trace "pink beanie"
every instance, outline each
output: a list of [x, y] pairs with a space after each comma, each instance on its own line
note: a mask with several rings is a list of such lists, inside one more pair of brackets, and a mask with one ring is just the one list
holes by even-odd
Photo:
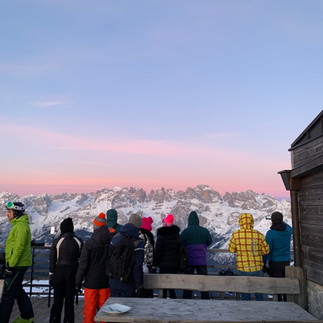
[[152, 226], [151, 224], [153, 223], [153, 219], [150, 217], [143, 217], [142, 220], [142, 224], [141, 228], [145, 229], [149, 231], [152, 231]]
[[163, 221], [165, 226], [172, 226], [174, 221], [174, 218], [172, 214], [168, 214], [164, 220]]

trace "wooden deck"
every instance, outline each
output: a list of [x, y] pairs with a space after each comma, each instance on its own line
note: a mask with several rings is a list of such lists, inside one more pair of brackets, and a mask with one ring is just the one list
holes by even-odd
[[[46, 297], [32, 297], [31, 300], [32, 301], [35, 318], [35, 323], [47, 323], [49, 322], [50, 312], [50, 308], [48, 308], [48, 298]], [[82, 323], [83, 321], [83, 316], [84, 300], [79, 298], [78, 305], [74, 304], [75, 312], [75, 323]], [[20, 315], [16, 302], [15, 304], [12, 313], [11, 317], [10, 322], [14, 319]], [[53, 298], [52, 297], [50, 305], [52, 306], [53, 302]], [[62, 322], [63, 320], [64, 314], [63, 316], [62, 314]]]
[[[314, 317], [293, 303], [285, 304], [285, 306], [295, 306], [296, 311], [289, 309], [286, 313], [286, 308], [280, 312], [279, 302], [260, 302], [263, 303], [264, 309], [267, 313], [267, 317], [271, 311], [273, 316], [267, 322], [277, 322], [277, 316], [280, 318], [278, 321], [299, 322], [323, 322], [323, 321], [316, 321]], [[226, 316], [230, 308], [232, 313], [232, 305], [241, 307], [242, 311], [253, 312], [252, 306], [259, 305], [258, 302], [254, 302], [230, 301], [211, 300], [206, 302], [212, 302], [212, 309], [215, 305], [214, 311], [219, 317], [217, 322], [235, 322], [237, 321], [244, 322], [244, 315], [239, 316], [238, 320], [235, 316], [233, 319], [232, 314]], [[31, 297], [35, 316], [35, 323], [49, 323], [50, 309], [48, 307], [48, 298], [44, 297]], [[75, 305], [75, 323], [81, 323], [83, 320], [83, 314], [84, 300], [80, 298], [78, 305]], [[10, 321], [19, 316], [19, 311], [15, 303], [12, 313]], [[167, 304], [172, 305], [177, 300], [167, 300], [159, 299], [160, 302], [167, 302]], [[259, 312], [259, 321], [253, 321], [256, 322], [265, 322], [263, 319], [264, 311]], [[144, 299], [149, 304], [144, 307], [149, 308], [152, 306], [153, 299]], [[180, 310], [176, 305], [175, 307], [175, 311], [177, 314], [173, 316], [176, 318]], [[199, 322], [196, 316], [194, 320], [194, 313], [192, 313], [191, 317], [195, 322]], [[164, 316], [166, 322], [173, 321], [168, 318], [168, 321]], [[53, 299], [51, 299], [51, 306], [53, 303]], [[200, 300], [201, 304], [205, 301]], [[139, 302], [143, 301], [139, 298]], [[152, 320], [148, 321], [152, 323]]]

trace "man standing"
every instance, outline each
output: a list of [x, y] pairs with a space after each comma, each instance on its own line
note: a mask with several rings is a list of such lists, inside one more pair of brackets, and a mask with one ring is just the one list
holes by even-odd
[[[212, 242], [212, 237], [207, 229], [199, 225], [199, 219], [197, 214], [194, 210], [189, 214], [188, 221], [188, 227], [182, 231], [181, 235], [182, 245], [186, 248], [188, 253], [189, 263], [188, 267], [184, 271], [185, 274], [194, 274], [195, 269], [198, 274], [203, 275], [207, 275], [207, 248]], [[183, 299], [192, 299], [192, 291], [184, 290], [183, 293]], [[209, 299], [209, 292], [201, 292], [201, 299]]]
[[16, 298], [21, 316], [14, 320], [13, 323], [29, 323], [34, 322], [34, 315], [32, 305], [30, 300], [23, 288], [22, 285], [24, 275], [27, 269], [32, 263], [32, 259], [30, 250], [31, 246], [31, 234], [28, 216], [25, 212], [25, 207], [23, 203], [19, 202], [7, 202], [7, 216], [12, 226], [6, 242], [5, 251], [5, 266], [4, 273], [5, 277], [3, 297], [0, 306], [0, 322], [5, 323], [9, 322], [13, 306]]
[[54, 289], [54, 301], [50, 315], [50, 323], [61, 323], [61, 314], [64, 300], [65, 298], [65, 312], [64, 323], [74, 323], [74, 298], [76, 290], [75, 283], [75, 277], [78, 267], [78, 261], [83, 243], [82, 239], [78, 238], [74, 233], [74, 228], [72, 218], [67, 218], [60, 223], [61, 235], [53, 242], [50, 253], [50, 259], [49, 271], [50, 283]]
[[109, 253], [109, 248], [111, 239], [111, 235], [106, 225], [105, 213], [100, 213], [99, 216], [94, 219], [93, 226], [94, 231], [90, 239], [88, 239], [85, 243], [81, 253], [79, 267], [76, 276], [76, 287], [79, 291], [84, 278], [84, 299], [85, 303], [83, 312], [84, 316], [83, 323], [94, 323], [94, 318], [98, 309], [102, 307], [106, 300], [110, 297], [109, 278], [105, 271]]
[[[293, 231], [291, 227], [287, 223], [283, 222], [283, 215], [279, 212], [274, 212], [271, 216], [272, 224], [270, 229], [266, 235], [266, 241], [270, 247], [270, 251], [268, 255], [264, 256], [264, 260], [265, 264], [269, 259], [269, 263], [270, 275], [273, 277], [285, 277], [285, 267], [290, 265], [290, 261], [291, 257], [290, 250], [291, 238]], [[287, 298], [285, 294], [278, 294], [278, 301], [287, 301]]]
[[119, 233], [115, 234], [111, 242], [109, 260], [107, 269], [110, 279], [111, 297], [139, 297], [143, 296], [143, 272], [144, 250], [144, 241], [139, 236], [139, 229], [141, 228], [142, 222], [140, 215], [134, 213], [129, 217], [129, 222], [122, 227]]
[[[242, 213], [239, 218], [240, 229], [233, 232], [229, 244], [229, 251], [233, 253], [237, 253], [237, 268], [239, 276], [263, 276], [264, 274], [262, 270], [264, 265], [263, 260], [263, 256], [269, 253], [269, 247], [263, 235], [257, 230], [253, 229], [254, 221], [253, 216], [249, 213]], [[251, 294], [241, 293], [241, 300], [251, 300]], [[263, 294], [256, 294], [256, 301], [264, 301]]]

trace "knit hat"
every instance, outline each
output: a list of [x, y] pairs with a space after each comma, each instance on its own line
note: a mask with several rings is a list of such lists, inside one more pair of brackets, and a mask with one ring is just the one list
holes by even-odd
[[152, 231], [152, 226], [151, 224], [153, 223], [153, 219], [150, 217], [143, 217], [142, 220], [142, 224], [141, 228], [145, 229], [149, 231]]
[[282, 213], [278, 212], [274, 212], [273, 214], [272, 212], [271, 219], [273, 224], [281, 224], [283, 220], [283, 216]]
[[107, 225], [107, 220], [106, 222], [105, 214], [101, 212], [94, 220], [95, 221], [93, 221], [96, 226], [98, 227], [102, 226]]
[[163, 221], [165, 226], [172, 226], [174, 221], [174, 218], [172, 214], [168, 214]]
[[129, 223], [133, 224], [137, 229], [141, 228], [142, 224], [142, 220], [139, 214], [134, 213], [132, 214], [131, 215], [129, 219]]
[[60, 226], [60, 230], [62, 234], [64, 233], [73, 232], [74, 230], [73, 222], [71, 218], [70, 217], [65, 219], [61, 222]]

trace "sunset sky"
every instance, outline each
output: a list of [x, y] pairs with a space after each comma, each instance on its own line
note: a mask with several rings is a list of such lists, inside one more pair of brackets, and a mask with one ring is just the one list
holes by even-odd
[[323, 0], [155, 0], [87, 0], [11, 0], [0, 2], [0, 193], [6, 191], [20, 195], [66, 192], [89, 192], [116, 186], [130, 186], [143, 188], [149, 193], [151, 189], [171, 188], [177, 191], [201, 184], [207, 184], [220, 193], [251, 190], [281, 198], [290, 197], [277, 172], [291, 167], [289, 148], [294, 141], [323, 108]]

